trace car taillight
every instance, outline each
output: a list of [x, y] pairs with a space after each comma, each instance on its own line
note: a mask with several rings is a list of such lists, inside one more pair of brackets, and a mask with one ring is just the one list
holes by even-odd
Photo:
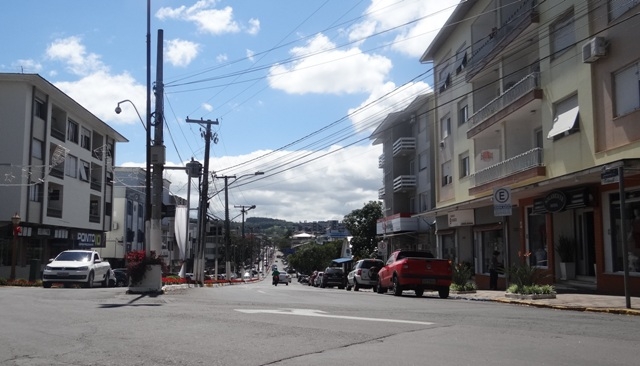
[[357, 275], [361, 275], [362, 271], [363, 270], [359, 269], [357, 271]]

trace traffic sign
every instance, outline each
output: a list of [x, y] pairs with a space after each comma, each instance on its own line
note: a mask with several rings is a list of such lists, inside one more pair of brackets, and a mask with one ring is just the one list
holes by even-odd
[[511, 191], [509, 187], [502, 187], [500, 188], [494, 188], [493, 196], [494, 208], [494, 216], [508, 216], [512, 215]]

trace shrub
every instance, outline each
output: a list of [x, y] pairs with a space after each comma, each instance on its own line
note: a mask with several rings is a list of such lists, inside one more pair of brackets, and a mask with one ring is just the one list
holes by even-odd
[[510, 266], [507, 270], [511, 284], [507, 290], [507, 292], [520, 294], [544, 294], [555, 293], [553, 286], [545, 285], [540, 285], [541, 280], [547, 276], [537, 267], [529, 265], [528, 257], [532, 254], [529, 252], [522, 254], [519, 251], [520, 263]]
[[469, 263], [458, 263], [453, 265], [452, 272], [452, 283], [459, 287], [463, 287], [471, 280], [473, 273], [472, 269]]
[[162, 267], [162, 273], [167, 272], [166, 264], [164, 262], [162, 258], [157, 256], [155, 251], [150, 252], [149, 256], [146, 255], [145, 251], [142, 250], [138, 251], [131, 251], [126, 254], [126, 267], [131, 283], [139, 283], [144, 277], [148, 265], [153, 265], [160, 264]]

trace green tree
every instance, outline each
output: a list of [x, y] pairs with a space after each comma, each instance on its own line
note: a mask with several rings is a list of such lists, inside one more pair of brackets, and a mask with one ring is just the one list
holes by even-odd
[[308, 245], [288, 257], [289, 264], [299, 272], [302, 273], [309, 274], [316, 270], [323, 271], [326, 267], [330, 265], [332, 260], [340, 257], [342, 245], [342, 241], [333, 241], [322, 245]]
[[344, 217], [343, 222], [345, 226], [349, 231], [352, 236], [351, 243], [351, 247], [354, 257], [361, 258], [370, 257], [373, 252], [377, 250], [377, 243], [376, 230], [377, 220], [383, 217], [382, 210], [382, 204], [378, 201], [371, 201], [364, 205], [362, 209], [356, 209]]

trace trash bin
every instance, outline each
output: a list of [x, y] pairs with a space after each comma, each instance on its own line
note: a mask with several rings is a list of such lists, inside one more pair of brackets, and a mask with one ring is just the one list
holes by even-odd
[[37, 259], [33, 259], [29, 260], [30, 264], [29, 281], [32, 282], [36, 281], [37, 279], [41, 279], [40, 272], [40, 261]]

